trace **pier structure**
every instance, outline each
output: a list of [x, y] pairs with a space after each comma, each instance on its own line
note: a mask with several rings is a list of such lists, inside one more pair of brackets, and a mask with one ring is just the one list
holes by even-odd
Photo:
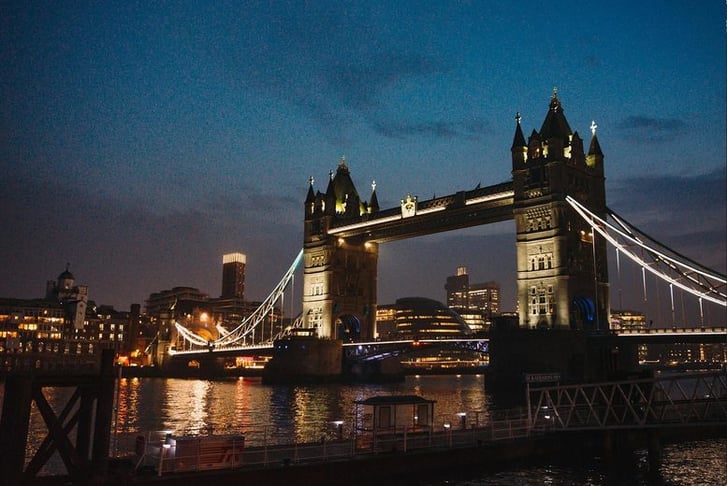
[[[0, 418], [0, 468], [3, 484], [16, 485], [32, 483], [54, 453], [58, 453], [66, 468], [70, 480], [77, 484], [86, 484], [105, 479], [108, 467], [115, 387], [114, 350], [103, 350], [94, 370], [68, 368], [61, 370], [49, 371], [30, 369], [13, 371], [5, 377], [3, 406]], [[34, 404], [42, 417], [48, 433], [27, 464], [25, 455], [29, 429], [31, 408]], [[45, 395], [46, 388], [74, 390], [60, 412], [54, 411]]]

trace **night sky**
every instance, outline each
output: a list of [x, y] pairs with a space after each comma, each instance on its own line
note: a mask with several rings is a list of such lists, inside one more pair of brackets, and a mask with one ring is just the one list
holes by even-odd
[[[329, 172], [344, 154], [360, 195], [368, 201], [373, 179], [381, 208], [395, 207], [408, 192], [423, 199], [510, 180], [510, 150], [518, 111], [526, 137], [542, 124], [555, 85], [571, 128], [588, 142], [593, 119], [605, 157], [608, 206], [656, 238], [697, 261], [726, 273], [726, 66], [725, 1], [638, 1], [265, 2], [124, 2], [3, 2], [0, 8], [0, 297], [42, 298], [46, 280], [53, 279], [69, 264], [78, 284], [88, 285], [91, 300], [124, 310], [158, 290], [191, 285], [215, 297], [221, 292], [221, 255], [235, 250], [247, 254], [247, 299], [263, 300], [302, 247], [304, 201], [311, 175], [316, 190], [325, 191]], [[514, 222], [505, 223], [381, 245], [379, 261], [379, 303], [392, 303], [397, 297], [424, 296], [444, 301], [444, 279], [465, 264], [473, 282], [497, 280], [503, 285], [503, 310], [515, 310]], [[298, 301], [303, 282], [295, 281]]]

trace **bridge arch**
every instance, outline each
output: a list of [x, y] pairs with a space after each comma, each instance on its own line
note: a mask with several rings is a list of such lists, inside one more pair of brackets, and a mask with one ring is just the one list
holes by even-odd
[[342, 314], [336, 318], [335, 322], [336, 328], [336, 338], [345, 342], [353, 342], [358, 341], [361, 335], [362, 326], [361, 321], [355, 314]]
[[573, 300], [571, 306], [571, 320], [570, 325], [572, 329], [594, 329], [596, 324], [595, 311], [595, 307], [592, 299], [584, 296], [576, 296]]

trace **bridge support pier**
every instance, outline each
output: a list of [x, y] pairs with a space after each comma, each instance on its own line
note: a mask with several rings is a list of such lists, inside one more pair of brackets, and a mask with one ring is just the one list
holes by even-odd
[[530, 330], [517, 328], [495, 329], [490, 336], [490, 363], [486, 375], [486, 388], [491, 391], [501, 391], [519, 393], [525, 388], [526, 375], [548, 375], [554, 377], [559, 383], [584, 383], [604, 381], [634, 372], [638, 364], [636, 348], [582, 331], [549, 329], [539, 330]]
[[390, 357], [378, 360], [370, 361], [357, 361], [355, 359], [348, 363], [344, 358], [343, 380], [353, 382], [377, 383], [394, 382], [403, 382], [405, 378], [399, 357]]
[[263, 383], [287, 383], [330, 382], [340, 380], [342, 372], [342, 341], [322, 339], [315, 337], [294, 337], [279, 340], [275, 342], [272, 360], [266, 365], [263, 375]]

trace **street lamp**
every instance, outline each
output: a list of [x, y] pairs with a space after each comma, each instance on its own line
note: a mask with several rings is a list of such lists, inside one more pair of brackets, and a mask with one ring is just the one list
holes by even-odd
[[460, 424], [462, 429], [466, 429], [466, 415], [468, 415], [464, 412], [460, 412], [456, 414], [458, 416], [460, 420]]
[[337, 420], [332, 423], [336, 426], [337, 435], [337, 437], [340, 441], [343, 437], [343, 423], [345, 423], [341, 420]]

